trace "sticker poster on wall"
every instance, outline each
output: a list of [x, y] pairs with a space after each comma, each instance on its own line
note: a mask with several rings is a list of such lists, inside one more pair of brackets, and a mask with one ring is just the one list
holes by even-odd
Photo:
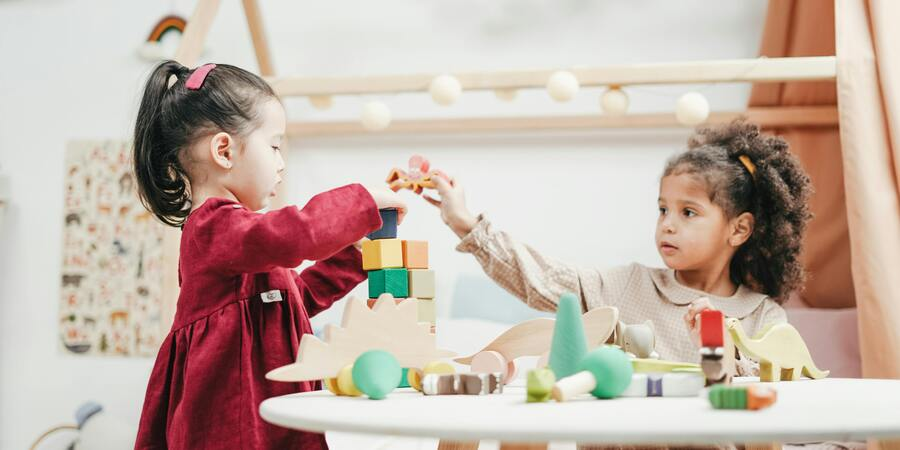
[[61, 343], [64, 352], [97, 355], [128, 356], [154, 356], [158, 350], [162, 334], [161, 323], [162, 251], [163, 227], [140, 203], [132, 171], [130, 143], [122, 141], [74, 141], [67, 146], [64, 172], [63, 253], [59, 318]]

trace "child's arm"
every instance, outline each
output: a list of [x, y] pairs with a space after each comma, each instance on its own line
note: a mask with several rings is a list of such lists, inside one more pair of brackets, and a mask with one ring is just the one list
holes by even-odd
[[[507, 233], [493, 229], [487, 220], [473, 216], [466, 207], [462, 189], [453, 179], [449, 182], [436, 177], [437, 192], [442, 196], [440, 200], [425, 196], [428, 202], [440, 208], [442, 220], [462, 239], [456, 250], [472, 253], [490, 278], [531, 307], [541, 310], [554, 311], [561, 293], [572, 292], [582, 298], [584, 309], [588, 309], [583, 285], [600, 286], [599, 272], [593, 271], [579, 271], [576, 267], [546, 257], [530, 247], [514, 240]], [[598, 280], [584, 280], [583, 276], [596, 276]]]
[[361, 282], [366, 279], [366, 273], [362, 268], [362, 260], [360, 250], [351, 245], [327, 259], [318, 262], [295, 275], [295, 281], [306, 309], [311, 318], [345, 296]]
[[[252, 212], [235, 203], [220, 204], [212, 211], [206, 211], [193, 222], [188, 224], [197, 230], [191, 243], [195, 246], [194, 251], [204, 253], [216, 269], [230, 274], [267, 272], [277, 267], [297, 267], [305, 260], [322, 260], [330, 257], [382, 225], [378, 211], [379, 201], [362, 186], [353, 184], [315, 195], [302, 209], [291, 206], [263, 214]], [[382, 198], [381, 203], [390, 203]]]

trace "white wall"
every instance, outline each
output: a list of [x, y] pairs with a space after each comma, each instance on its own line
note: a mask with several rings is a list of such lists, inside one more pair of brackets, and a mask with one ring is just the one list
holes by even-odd
[[[152, 360], [75, 357], [58, 352], [56, 319], [59, 290], [63, 151], [68, 140], [83, 138], [129, 138], [142, 81], [151, 65], [136, 58], [134, 52], [158, 17], [170, 12], [164, 2], [126, 2], [107, 0], [7, 0], [0, 3], [0, 171], [11, 178], [12, 203], [0, 230], [0, 449], [23, 449], [45, 428], [71, 420], [74, 409], [85, 400], [95, 399], [126, 420], [137, 421]], [[754, 56], [760, 34], [766, 2], [664, 1], [607, 2], [531, 0], [428, 2], [289, 2], [263, 1], [277, 71], [307, 75], [342, 75], [570, 66]], [[298, 203], [316, 191], [351, 181], [379, 182], [391, 166], [403, 165], [410, 154], [421, 153], [466, 184], [472, 209], [490, 213], [495, 222], [546, 252], [577, 263], [606, 266], [635, 260], [650, 264], [659, 263], [652, 244], [656, 181], [663, 159], [683, 145], [686, 131], [605, 132], [455, 136], [372, 137], [294, 141], [290, 167]], [[466, 94], [458, 106], [441, 110], [420, 94], [383, 97], [399, 118], [442, 115], [586, 113], [596, 111], [598, 90], [586, 89], [574, 103], [554, 105], [543, 92], [522, 93], [512, 105], [498, 102], [488, 93]], [[453, 252], [455, 239], [429, 206], [410, 196], [412, 210], [402, 230], [404, 237], [429, 239], [443, 299], [457, 274], [479, 270], [470, 257]], [[239, 2], [225, 1], [212, 31], [205, 59], [255, 67]], [[670, 110], [681, 88], [653, 87], [629, 91], [635, 111]], [[341, 97], [333, 110], [315, 114], [302, 100], [288, 103], [292, 115], [313, 120], [354, 117], [361, 99]], [[715, 109], [738, 109], [746, 102], [746, 86], [701, 87]], [[194, 3], [178, 1], [175, 9], [187, 15]]]

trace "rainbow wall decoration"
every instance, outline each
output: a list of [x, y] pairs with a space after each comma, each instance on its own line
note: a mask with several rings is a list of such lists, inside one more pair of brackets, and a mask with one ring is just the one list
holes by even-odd
[[180, 40], [181, 35], [184, 31], [186, 24], [186, 20], [180, 16], [174, 15], [168, 15], [158, 21], [151, 31], [146, 41], [139, 47], [138, 52], [141, 58], [150, 61], [157, 61], [173, 58], [177, 45], [173, 44]]

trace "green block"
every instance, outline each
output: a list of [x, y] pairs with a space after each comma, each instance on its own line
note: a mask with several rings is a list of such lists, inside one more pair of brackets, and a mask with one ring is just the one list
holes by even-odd
[[747, 393], [745, 387], [740, 387], [718, 384], [713, 386], [709, 389], [708, 398], [713, 407], [717, 409], [747, 409]]
[[392, 294], [396, 298], [408, 298], [408, 271], [404, 268], [389, 268], [368, 272], [369, 298], [378, 298], [381, 294], [388, 293]]
[[530, 370], [527, 375], [527, 393], [526, 402], [530, 403], [535, 402], [545, 402], [549, 400], [551, 396], [553, 386], [556, 381], [553, 371], [546, 368]]
[[549, 365], [558, 380], [570, 376], [578, 371], [578, 367], [582, 359], [587, 353], [587, 343], [582, 320], [581, 302], [573, 293], [564, 293], [559, 300], [549, 359]]

